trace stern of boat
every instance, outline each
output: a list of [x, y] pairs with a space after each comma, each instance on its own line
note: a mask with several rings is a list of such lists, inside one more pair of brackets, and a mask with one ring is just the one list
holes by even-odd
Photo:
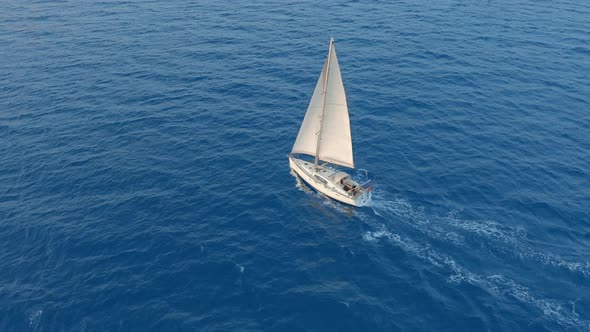
[[355, 205], [359, 207], [368, 205], [370, 202], [372, 198], [372, 187], [368, 187], [363, 190], [363, 192], [358, 195], [355, 200]]

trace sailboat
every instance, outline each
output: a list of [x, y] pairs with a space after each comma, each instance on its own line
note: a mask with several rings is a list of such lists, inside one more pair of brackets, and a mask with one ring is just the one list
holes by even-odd
[[350, 175], [338, 166], [354, 169], [353, 150], [348, 109], [345, 92], [336, 53], [334, 39], [331, 37], [328, 55], [319, 78], [297, 137], [289, 157], [290, 168], [309, 185], [319, 192], [340, 202], [355, 206], [362, 206], [367, 204], [371, 199], [372, 188], [367, 183], [361, 184], [353, 180]]

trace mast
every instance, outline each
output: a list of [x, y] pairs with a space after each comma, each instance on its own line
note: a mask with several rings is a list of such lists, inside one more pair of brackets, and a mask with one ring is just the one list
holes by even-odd
[[316, 147], [316, 151], [314, 161], [314, 170], [316, 169], [318, 164], [320, 147], [322, 127], [325, 109], [325, 105], [327, 90], [327, 86], [329, 75], [330, 66], [330, 62], [332, 54], [332, 50], [334, 42], [334, 40], [331, 36], [330, 40], [329, 51], [326, 68], [326, 74], [324, 79], [323, 90], [323, 97], [322, 110], [321, 114], [320, 121], [318, 136]]

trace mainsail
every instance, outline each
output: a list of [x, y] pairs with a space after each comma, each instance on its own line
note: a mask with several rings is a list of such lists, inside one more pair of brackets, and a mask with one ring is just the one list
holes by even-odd
[[349, 117], [344, 87], [334, 45], [335, 40], [331, 39], [329, 52], [321, 73], [291, 153], [299, 153], [314, 156], [323, 161], [348, 167], [354, 168], [352, 145]]

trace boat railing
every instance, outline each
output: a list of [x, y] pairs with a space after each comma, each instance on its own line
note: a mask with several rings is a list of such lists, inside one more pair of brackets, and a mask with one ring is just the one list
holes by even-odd
[[365, 182], [360, 185], [364, 188], [367, 188], [373, 186], [374, 182], [373, 180], [369, 180]]

